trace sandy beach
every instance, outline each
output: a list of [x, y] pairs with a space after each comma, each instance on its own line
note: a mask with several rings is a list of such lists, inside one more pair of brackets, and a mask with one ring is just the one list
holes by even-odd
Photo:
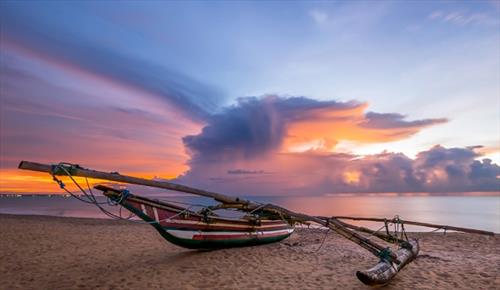
[[[325, 231], [308, 229], [299, 229], [289, 238], [279, 243], [255, 247], [237, 248], [203, 252], [184, 249], [168, 243], [150, 226], [122, 221], [92, 219], [33, 216], [0, 215], [0, 280], [2, 289], [372, 289], [358, 281], [355, 275], [356, 270], [369, 268], [377, 262], [376, 258], [358, 246], [332, 233], [328, 234], [322, 246]], [[500, 289], [500, 251], [499, 234], [493, 237], [456, 233], [420, 233], [411, 235], [420, 238], [421, 248], [420, 256], [400, 273], [385, 289]]]

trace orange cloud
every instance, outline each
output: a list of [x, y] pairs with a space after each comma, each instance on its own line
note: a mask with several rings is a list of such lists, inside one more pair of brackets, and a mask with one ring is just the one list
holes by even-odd
[[309, 110], [307, 116], [296, 121], [292, 121], [287, 124], [287, 132], [281, 150], [285, 152], [300, 152], [312, 150], [317, 151], [335, 151], [335, 146], [341, 141], [353, 141], [359, 143], [382, 143], [396, 141], [405, 139], [415, 134], [425, 127], [445, 122], [445, 119], [430, 119], [414, 121], [408, 121], [404, 120], [404, 116], [397, 114], [381, 114], [371, 113], [365, 114], [365, 110], [369, 105], [364, 103], [357, 106], [343, 109], [333, 108], [329, 107]]

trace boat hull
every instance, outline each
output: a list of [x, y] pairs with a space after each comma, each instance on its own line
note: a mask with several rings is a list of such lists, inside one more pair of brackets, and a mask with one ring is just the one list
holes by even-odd
[[280, 220], [273, 220], [251, 221], [247, 219], [228, 219], [210, 215], [203, 215], [189, 211], [181, 207], [163, 202], [159, 203], [142, 197], [134, 196], [121, 202], [122, 206], [149, 223], [168, 241], [174, 244], [185, 248], [194, 249], [210, 249], [251, 246], [271, 243], [280, 241], [286, 238], [292, 234], [294, 229], [286, 221]]

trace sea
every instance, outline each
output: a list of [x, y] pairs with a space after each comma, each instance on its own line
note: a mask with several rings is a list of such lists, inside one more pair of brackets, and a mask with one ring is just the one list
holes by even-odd
[[[295, 211], [313, 215], [330, 216], [346, 216], [391, 218], [398, 215], [401, 219], [479, 229], [500, 233], [500, 194], [484, 196], [480, 195], [466, 196], [459, 195], [435, 196], [398, 196], [378, 194], [379, 195], [353, 195], [310, 197], [246, 197], [252, 200], [263, 203], [273, 203]], [[110, 218], [105, 215], [94, 205], [84, 203], [72, 197], [64, 197], [59, 195], [41, 196], [0, 196], [0, 213], [24, 215], [43, 215], [65, 217], [98, 218]], [[156, 199], [180, 203], [182, 205], [206, 205], [211, 204], [202, 198], [182, 196], [155, 196]], [[365, 222], [353, 222], [356, 224], [365, 226], [375, 230], [380, 228], [381, 223]], [[412, 226], [408, 226], [406, 230], [426, 232], [434, 229]], [[110, 210], [118, 214], [118, 206], [105, 206]], [[101, 202], [105, 201], [102, 196]]]

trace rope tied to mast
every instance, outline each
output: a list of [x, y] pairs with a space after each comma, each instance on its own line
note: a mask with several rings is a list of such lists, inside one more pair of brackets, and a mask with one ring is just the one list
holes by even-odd
[[[105, 202], [99, 202], [94, 194], [91, 189], [87, 177], [86, 181], [89, 193], [84, 189], [78, 183], [73, 177], [71, 173], [75, 168], [79, 168], [79, 165], [74, 165], [62, 162], [55, 165], [51, 165], [51, 169], [49, 173], [52, 175], [54, 181], [57, 182], [61, 189], [73, 197], [85, 203], [92, 204], [99, 208], [99, 210], [109, 217], [114, 219], [125, 220], [130, 220], [131, 216], [125, 218], [121, 216], [121, 207], [118, 215], [111, 212], [102, 207], [102, 205], [109, 205], [114, 206], [119, 204], [125, 200], [131, 193], [127, 190], [123, 190], [119, 200], [113, 200], [108, 197]], [[70, 179], [81, 192], [85, 198], [79, 196], [67, 189], [66, 185], [59, 179], [56, 176], [56, 174], [64, 174], [70, 178]]]
[[[67, 163], [60, 163], [55, 165], [51, 165], [51, 169], [49, 173], [60, 188], [73, 197], [85, 203], [92, 204], [96, 206], [99, 210], [112, 219], [123, 220], [139, 223], [153, 224], [162, 221], [171, 221], [172, 218], [183, 215], [184, 216], [188, 216], [192, 208], [196, 206], [202, 206], [204, 205], [190, 204], [181, 202], [171, 201], [171, 202], [189, 205], [186, 209], [173, 216], [157, 221], [147, 222], [149, 221], [132, 220], [133, 213], [127, 217], [123, 217], [122, 214], [123, 202], [131, 196], [131, 192], [127, 189], [120, 189], [120, 194], [119, 198], [114, 198], [106, 197], [106, 202], [99, 202], [93, 192], [91, 188], [87, 177], [85, 177], [88, 192], [75, 180], [71, 173], [74, 170], [73, 165], [77, 168], [82, 168], [78, 165], [74, 165]], [[82, 198], [69, 190], [67, 188], [63, 181], [56, 177], [56, 174], [61, 175], [66, 175], [75, 185], [81, 192], [85, 198]], [[116, 206], [120, 205], [119, 214], [115, 214], [102, 207], [102, 205]]]

